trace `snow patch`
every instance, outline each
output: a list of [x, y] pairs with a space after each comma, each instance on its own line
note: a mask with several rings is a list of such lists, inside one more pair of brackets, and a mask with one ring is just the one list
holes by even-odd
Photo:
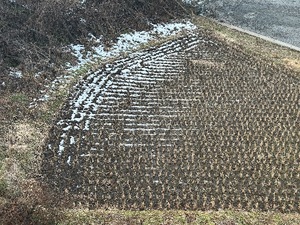
[[61, 156], [64, 150], [64, 140], [61, 140], [58, 151], [58, 155]]
[[71, 156], [68, 156], [67, 163], [69, 165], [71, 165]]
[[[118, 55], [123, 52], [130, 51], [139, 47], [140, 45], [148, 43], [149, 41], [169, 36], [178, 34], [184, 31], [191, 31], [196, 29], [195, 25], [189, 21], [184, 22], [176, 22], [172, 23], [162, 24], [153, 25], [153, 29], [149, 31], [137, 31], [120, 35], [117, 39], [117, 43], [113, 44], [111, 48], [107, 49], [101, 41], [101, 37], [97, 39], [94, 35], [90, 34], [89, 35], [91, 41], [97, 40], [95, 41], [100, 44], [93, 48], [94, 53], [86, 50], [84, 46], [79, 44], [75, 45], [73, 44], [69, 46], [73, 54], [77, 59], [79, 63], [75, 66], [69, 68], [70, 71], [73, 71], [79, 68], [83, 65], [92, 62], [98, 58], [109, 58], [114, 57]], [[84, 51], [86, 53], [86, 57], [83, 56]]]
[[198, 6], [202, 5], [205, 1], [205, 0], [200, 1], [202, 0], [182, 0], [183, 3], [194, 6]]
[[72, 135], [70, 138], [70, 142], [71, 146], [73, 144], [75, 144], [75, 139]]
[[91, 128], [89, 127], [90, 125], [90, 120], [86, 120], [85, 122], [85, 126], [83, 130], [87, 131]]
[[82, 23], [86, 23], [86, 20], [82, 18], [80, 18], [80, 22]]
[[22, 71], [17, 70], [13, 69], [12, 69], [9, 74], [11, 77], [18, 78], [22, 78], [23, 76]]
[[73, 127], [70, 125], [62, 129], [63, 131], [67, 131], [71, 129]]

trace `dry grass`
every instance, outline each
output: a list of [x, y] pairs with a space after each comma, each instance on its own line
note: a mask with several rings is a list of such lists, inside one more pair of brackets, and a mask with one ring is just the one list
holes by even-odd
[[223, 67], [224, 65], [224, 63], [205, 59], [201, 59], [195, 60], [195, 59], [193, 60], [189, 60], [189, 61], [192, 65], [193, 66], [201, 66], [208, 67], [212, 69], [216, 69], [217, 68], [219, 69]]
[[11, 126], [7, 133], [5, 137], [7, 148], [7, 154], [8, 158], [13, 159], [19, 163], [23, 169], [26, 168], [25, 172], [31, 171], [35, 168], [39, 168], [37, 166], [40, 160], [39, 155], [37, 155], [38, 151], [41, 147], [44, 141], [45, 137], [45, 132], [35, 124], [29, 121], [24, 121], [15, 124]]
[[295, 51], [290, 49], [286, 47], [280, 46], [259, 38], [237, 31], [221, 25], [205, 17], [198, 16], [194, 17], [194, 21], [198, 26], [210, 31], [213, 35], [225, 42], [231, 45], [235, 45], [241, 47], [246, 51], [252, 54], [258, 55], [258, 57], [262, 57], [288, 67], [289, 68], [294, 70], [300, 72], [300, 52]]
[[8, 126], [2, 140], [3, 140], [3, 146], [4, 156], [1, 163], [0, 178], [5, 185], [9, 195], [17, 196], [21, 194], [24, 189], [24, 183], [27, 183], [30, 176], [38, 173], [40, 165], [41, 159], [41, 151], [45, 136], [45, 131], [37, 126], [37, 125], [29, 121], [22, 121]]
[[286, 64], [290, 67], [298, 71], [300, 71], [300, 58], [294, 59], [290, 58], [286, 58], [284, 59], [283, 59]]
[[132, 211], [128, 211], [112, 209], [106, 210], [95, 210], [79, 209], [77, 210], [68, 210], [64, 213], [65, 217], [62, 218], [59, 223], [60, 225], [103, 224], [108, 224], [121, 225], [126, 224], [159, 225], [157, 224], [165, 225], [169, 224], [176, 225], [190, 224], [199, 225], [298, 225], [300, 222], [300, 218], [298, 214], [288, 214], [255, 212], [235, 211], [207, 211], [203, 212], [199, 211], [189, 211], [167, 210]]
[[[60, 109], [68, 94], [68, 90], [77, 81], [79, 77], [90, 69], [95, 70], [98, 68], [99, 64], [81, 68], [77, 77], [66, 86], [53, 93], [53, 100], [47, 103], [42, 104], [39, 108], [32, 112], [35, 116], [33, 120], [27, 119], [17, 120], [17, 122], [3, 120], [0, 129], [1, 133], [0, 174], [0, 204], [5, 205], [7, 202], [7, 195], [12, 196], [19, 196], [21, 202], [31, 205], [36, 204], [41, 205], [45, 204], [34, 198], [43, 194], [41, 187], [36, 180], [28, 179], [27, 172], [39, 170], [39, 160], [41, 147], [45, 138], [48, 134], [49, 130], [49, 125], [59, 112]], [[60, 224], [216, 224], [221, 225], [244, 224], [268, 224], [272, 225], [279, 224], [296, 225], [300, 224], [300, 218], [299, 214], [289, 214], [235, 211], [208, 211], [204, 212], [194, 211], [175, 211], [160, 210], [138, 211], [125, 211], [112, 209], [106, 210], [94, 210], [76, 209], [64, 211], [64, 218], [60, 220]], [[249, 36], [219, 25], [209, 20], [201, 17], [194, 20], [200, 25], [208, 29], [219, 38], [230, 44], [241, 46], [247, 51], [272, 60], [277, 63], [283, 64], [296, 71], [300, 71], [300, 54], [256, 38]], [[14, 94], [0, 99], [6, 105], [12, 107], [7, 107], [2, 113], [11, 114], [15, 116], [21, 118], [22, 112], [28, 112], [26, 108], [28, 100], [25, 94]], [[206, 60], [191, 60], [192, 64], [197, 67], [218, 67], [222, 69], [224, 64]], [[48, 209], [38, 206], [37, 211], [43, 211]], [[10, 115], [6, 118], [14, 118]], [[157, 41], [151, 44], [156, 45]]]
[[[47, 129], [32, 121], [27, 120], [23, 120], [14, 123], [10, 123], [6, 128], [6, 133], [2, 136], [4, 157], [1, 159], [0, 176], [0, 224], [6, 225], [13, 224], [53, 224], [57, 215], [56, 209], [51, 208], [55, 206], [57, 197], [54, 196], [51, 190], [37, 179], [32, 177], [36, 177], [39, 175], [43, 142], [47, 133]], [[0, 128], [3, 132], [3, 127]]]

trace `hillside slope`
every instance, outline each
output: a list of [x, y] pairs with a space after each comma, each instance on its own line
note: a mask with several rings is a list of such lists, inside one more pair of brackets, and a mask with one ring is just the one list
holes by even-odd
[[67, 61], [72, 61], [65, 47], [71, 44], [83, 44], [92, 45], [88, 41], [91, 36], [100, 37], [109, 46], [113, 39], [122, 33], [135, 30], [146, 30], [152, 27], [152, 23], [164, 22], [187, 15], [182, 4], [174, 0], [161, 1], [157, 0], [151, 1], [127, 0], [115, 1], [117, 0], [107, 0], [97, 1], [93, 0], [81, 1], [69, 0], [65, 1], [49, 0], [45, 1], [21, 0], [12, 1], [8, 0], [2, 0], [0, 3], [0, 19], [1, 23], [0, 42], [0, 69], [2, 72], [0, 75], [0, 93], [22, 91], [31, 91], [35, 92], [40, 87], [36, 84], [45, 84], [49, 80], [53, 80], [59, 73], [63, 72], [63, 64]]
[[72, 194], [75, 202], [92, 207], [108, 207], [126, 209], [191, 209], [212, 210], [233, 208], [247, 210], [272, 210], [286, 212], [299, 212], [299, 153], [299, 128], [297, 124], [299, 117], [298, 98], [300, 91], [300, 83], [293, 71], [277, 66], [269, 61], [261, 59], [219, 41], [200, 29], [200, 30], [154, 48], [132, 54], [103, 66], [88, 75], [74, 89], [53, 126], [46, 148], [46, 153], [43, 169], [48, 181], [61, 191]]

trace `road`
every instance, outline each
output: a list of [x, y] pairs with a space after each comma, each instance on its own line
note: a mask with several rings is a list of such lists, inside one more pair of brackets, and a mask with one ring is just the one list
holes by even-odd
[[273, 38], [295, 46], [300, 47], [300, 0], [266, 0], [262, 1], [258, 0], [217, 0], [215, 1], [206, 1], [206, 5], [203, 7], [205, 10], [204, 15], [212, 16], [217, 19], [253, 32]]

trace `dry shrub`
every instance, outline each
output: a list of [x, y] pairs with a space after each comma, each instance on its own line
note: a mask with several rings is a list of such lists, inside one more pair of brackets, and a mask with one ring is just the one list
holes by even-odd
[[22, 194], [16, 198], [8, 199], [4, 204], [0, 204], [0, 224], [4, 225], [25, 224], [55, 224], [55, 222], [59, 217], [59, 212], [56, 208], [57, 204], [56, 200], [58, 199], [46, 186], [40, 183], [32, 179], [22, 183]]
[[16, 68], [26, 74], [33, 74], [39, 71], [49, 71], [46, 77], [43, 77], [41, 81], [35, 83], [36, 78], [32, 76], [29, 80], [31, 85], [25, 85], [27, 82], [23, 79], [10, 78], [6, 75], [0, 75], [0, 79], [7, 85], [0, 86], [0, 91], [28, 90], [28, 86], [33, 88], [35, 92], [41, 87], [37, 85], [47, 79], [50, 80], [55, 78], [57, 72], [54, 68], [59, 68], [63, 63], [66, 53], [62, 51], [62, 47], [75, 42], [79, 42], [84, 43], [89, 33], [91, 33], [96, 36], [102, 36], [104, 40], [109, 40], [114, 38], [123, 32], [134, 30], [143, 30], [151, 27], [150, 23], [163, 22], [187, 15], [180, 1], [174, 0], [168, 0], [164, 1], [160, 0], [147, 1], [141, 0], [88, 0], [83, 4], [77, 0], [49, 0], [45, 1], [39, 0], [15, 0], [17, 1], [2, 0], [0, 3], [0, 23], [1, 27], [0, 38], [0, 70], [5, 74], [9, 73], [10, 68]]
[[[99, 34], [110, 37], [115, 36], [122, 32], [134, 29], [135, 30], [142, 30], [151, 27], [149, 23], [153, 23], [164, 22], [186, 15], [186, 12], [180, 3], [175, 0], [168, 0], [164, 1], [158, 0], [149, 1], [139, 0], [105, 0], [99, 1], [95, 0], [87, 1], [85, 15], [86, 22], [90, 27], [90, 31], [99, 35]], [[97, 17], [100, 23], [93, 22]]]
[[13, 126], [9, 127], [4, 138], [5, 146], [4, 145], [5, 155], [5, 159], [0, 161], [0, 225], [13, 224], [54, 224], [59, 216], [57, 208], [62, 204], [62, 198], [58, 196], [43, 183], [36, 179], [30, 178], [38, 175], [40, 158], [38, 148], [43, 144], [43, 133], [40, 129], [29, 123], [24, 122], [22, 123], [17, 123]]
[[82, 33], [79, 28], [80, 26], [80, 9], [78, 6], [77, 1], [71, 0], [62, 1], [58, 0], [48, 0], [40, 3], [35, 12], [30, 18], [28, 22], [29, 27], [34, 27], [36, 32], [46, 37], [47, 40], [50, 45], [56, 45], [69, 43], [76, 40], [77, 38], [82, 36]]

